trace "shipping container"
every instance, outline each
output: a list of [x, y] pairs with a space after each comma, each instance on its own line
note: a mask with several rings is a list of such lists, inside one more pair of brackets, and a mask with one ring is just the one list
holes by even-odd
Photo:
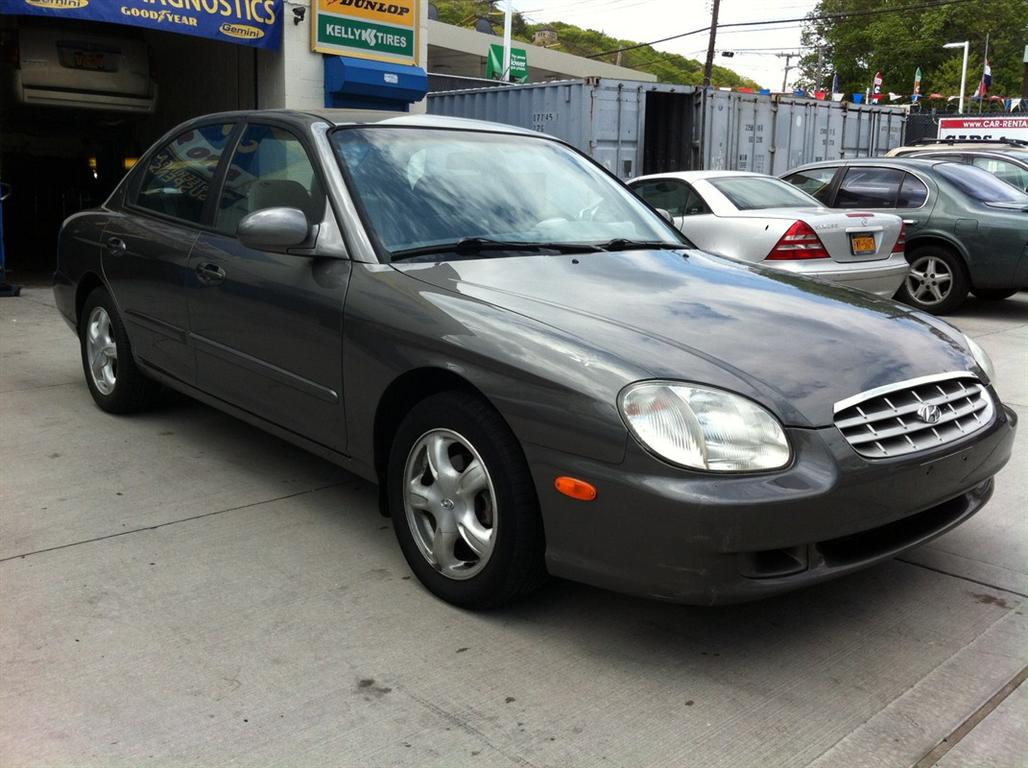
[[751, 94], [633, 81], [594, 78], [434, 93], [428, 95], [428, 113], [505, 123], [553, 135], [585, 152], [624, 180], [645, 173], [700, 169], [748, 170], [778, 175], [797, 165], [821, 160], [880, 155], [902, 143], [905, 113], [902, 109], [813, 100], [804, 98]]

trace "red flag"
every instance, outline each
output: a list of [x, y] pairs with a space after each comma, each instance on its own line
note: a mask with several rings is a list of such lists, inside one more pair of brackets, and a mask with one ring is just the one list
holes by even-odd
[[883, 79], [883, 75], [881, 71], [877, 71], [873, 83], [871, 98], [871, 102], [875, 104], [879, 103], [882, 93]]

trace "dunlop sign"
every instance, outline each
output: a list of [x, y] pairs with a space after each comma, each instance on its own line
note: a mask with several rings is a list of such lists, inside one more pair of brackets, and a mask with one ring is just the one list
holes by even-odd
[[416, 65], [418, 48], [417, 34], [419, 22], [417, 0], [312, 0], [312, 50], [321, 53], [350, 56], [403, 64]]
[[283, 0], [0, 0], [0, 14], [26, 14], [128, 25], [186, 34], [261, 48], [276, 49], [281, 46]]

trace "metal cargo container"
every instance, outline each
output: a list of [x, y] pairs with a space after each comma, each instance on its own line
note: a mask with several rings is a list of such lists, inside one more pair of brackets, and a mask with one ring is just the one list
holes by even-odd
[[[694, 88], [613, 79], [587, 79], [435, 93], [428, 94], [428, 113], [485, 120], [523, 127], [558, 137], [583, 151], [624, 180], [643, 173], [644, 137], [650, 142], [651, 165], [658, 162], [680, 166], [688, 161]], [[650, 119], [644, 122], [648, 101]]]
[[507, 123], [553, 135], [581, 149], [623, 179], [646, 173], [696, 169], [727, 169], [779, 174], [802, 163], [841, 158], [879, 155], [902, 143], [905, 112], [901, 109], [722, 91], [703, 91], [694, 87], [593, 78], [495, 88], [429, 93], [428, 113]]

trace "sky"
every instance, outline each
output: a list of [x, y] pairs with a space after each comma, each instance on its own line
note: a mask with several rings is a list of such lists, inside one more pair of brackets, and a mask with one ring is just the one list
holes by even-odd
[[[618, 38], [645, 42], [710, 25], [711, 0], [514, 0], [514, 8], [533, 22], [560, 21], [600, 31]], [[715, 64], [727, 67], [758, 82], [764, 87], [781, 90], [785, 63], [776, 53], [799, 53], [801, 23], [765, 27], [733, 29], [719, 29], [715, 47]], [[802, 17], [816, 6], [816, 0], [783, 0], [779, 2], [761, 2], [754, 0], [720, 0], [719, 23]], [[703, 32], [653, 46], [659, 50], [679, 54], [701, 61], [705, 59], [709, 33]], [[733, 58], [721, 57], [720, 51], [735, 51]], [[789, 74], [789, 85], [796, 76], [794, 69]]]

